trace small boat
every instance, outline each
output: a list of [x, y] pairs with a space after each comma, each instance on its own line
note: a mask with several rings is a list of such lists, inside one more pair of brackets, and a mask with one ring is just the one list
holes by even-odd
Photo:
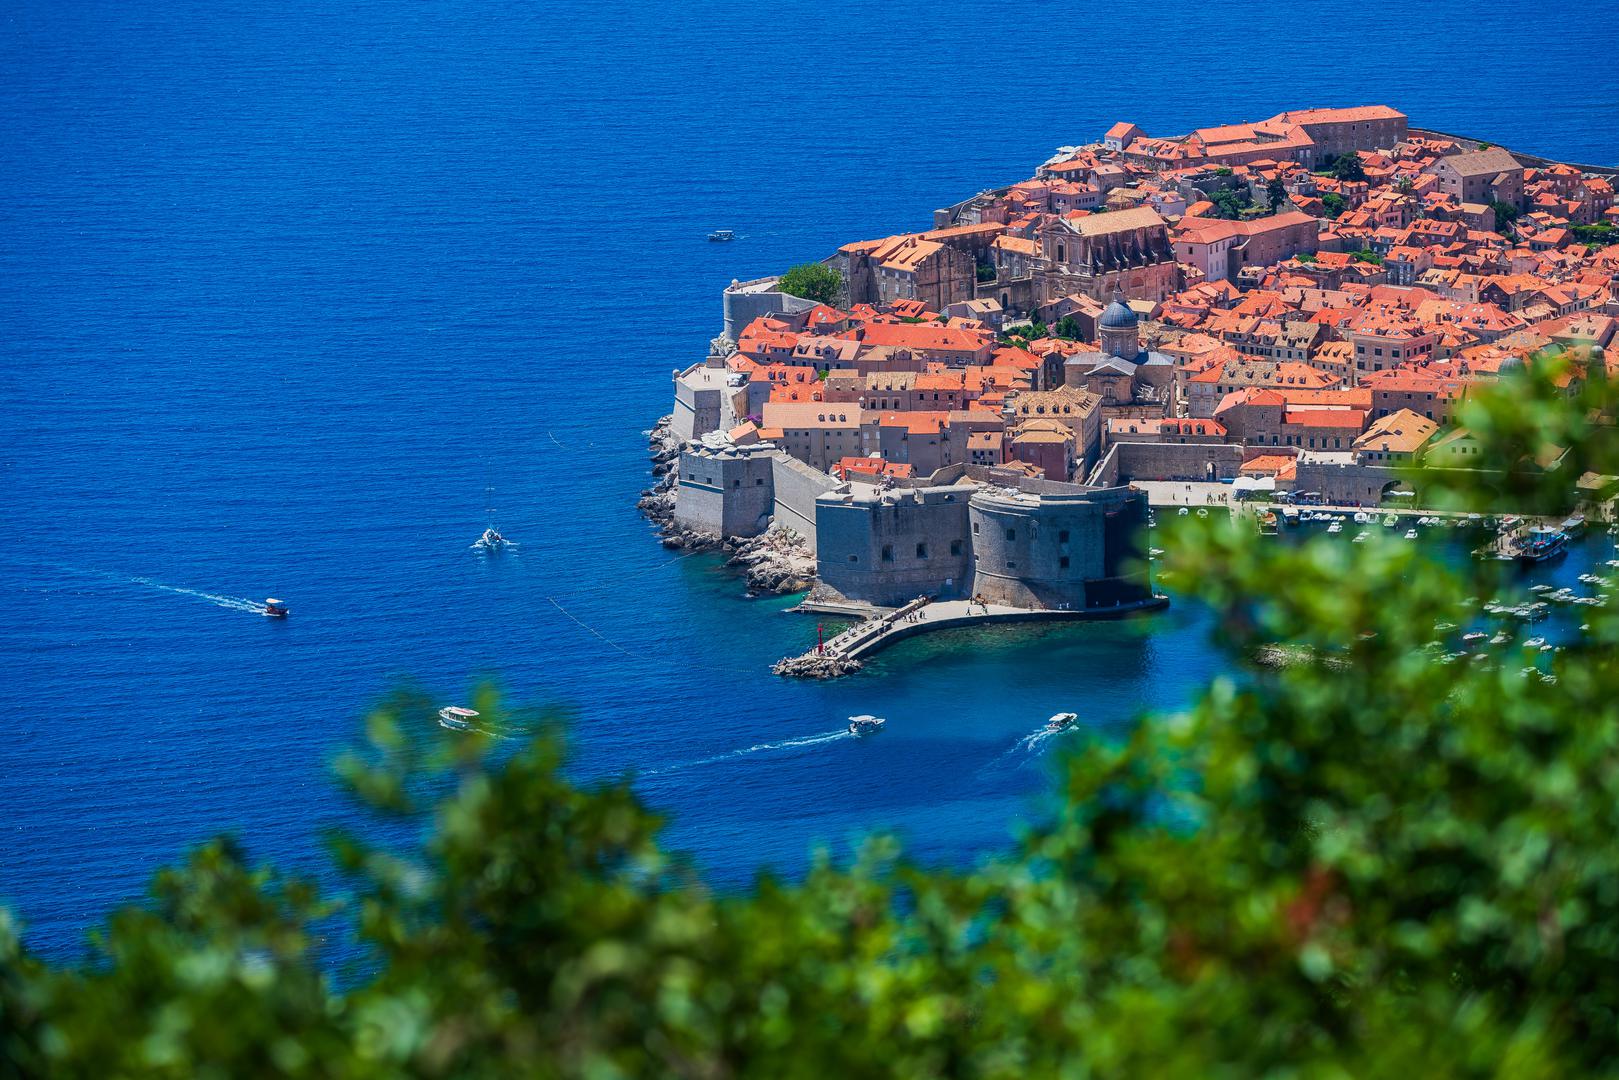
[[473, 546], [486, 551], [496, 551], [505, 548], [510, 542], [498, 531], [492, 527], [486, 529]]
[[1269, 510], [1261, 512], [1258, 516], [1258, 524], [1259, 532], [1263, 535], [1276, 535], [1278, 531], [1278, 525], [1277, 516]]
[[1551, 584], [1542, 583], [1531, 586], [1529, 591], [1538, 594], [1545, 594], [1553, 592], [1555, 587]]
[[1398, 523], [1398, 519], [1396, 515], [1392, 514], [1388, 514], [1383, 519], [1382, 524], [1386, 527], [1395, 527]]
[[1435, 622], [1434, 628], [1436, 632], [1443, 633], [1448, 633], [1456, 629], [1456, 624], [1445, 621]]
[[730, 229], [716, 229], [708, 234], [707, 239], [711, 242], [728, 242], [736, 239], [734, 231]]
[[866, 736], [875, 734], [881, 731], [885, 723], [885, 719], [866, 714], [849, 717], [848, 730], [852, 736]]
[[1044, 730], [1049, 733], [1056, 733], [1070, 728], [1077, 720], [1077, 714], [1070, 712], [1061, 712], [1050, 717], [1045, 725]]
[[1342, 522], [1337, 521], [1333, 521], [1328, 527], [1327, 532], [1330, 534], [1340, 534], [1343, 530]]
[[1181, 507], [1178, 511], [1178, 516], [1188, 516], [1190, 510], [1186, 507]]
[[1418, 533], [1416, 529], [1409, 529], [1404, 535], [1404, 539], [1409, 540], [1414, 540], [1418, 538]]
[[1366, 531], [1362, 531], [1355, 536], [1352, 542], [1357, 544], [1367, 542], [1369, 535]]
[[1371, 520], [1370, 515], [1363, 511], [1358, 511], [1353, 514], [1353, 521], [1358, 524], [1368, 524]]
[[1467, 644], [1476, 644], [1487, 639], [1488, 635], [1481, 631], [1473, 631], [1462, 635], [1461, 640]]
[[1208, 518], [1208, 510], [1205, 508], [1198, 508], [1195, 515], [1200, 518]]
[[264, 602], [263, 614], [268, 617], [279, 618], [287, 618], [289, 610], [284, 601], [273, 598], [267, 598]]
[[1526, 648], [1539, 649], [1546, 645], [1546, 640], [1542, 637], [1536, 636], [1525, 640], [1522, 646]]
[[1505, 644], [1511, 640], [1511, 636], [1503, 632], [1498, 632], [1489, 639], [1490, 644], [1495, 645]]
[[449, 706], [439, 710], [438, 715], [441, 726], [451, 730], [467, 731], [473, 729], [473, 725], [480, 715], [476, 710], [461, 707]]

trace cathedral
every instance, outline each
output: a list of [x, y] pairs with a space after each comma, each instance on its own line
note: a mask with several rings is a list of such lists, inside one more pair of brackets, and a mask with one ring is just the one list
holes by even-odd
[[1175, 368], [1173, 359], [1156, 351], [1144, 350], [1140, 338], [1139, 318], [1126, 302], [1122, 291], [1115, 289], [1112, 300], [1098, 320], [1098, 347], [1096, 351], [1077, 353], [1067, 358], [1064, 364], [1064, 385], [1087, 389], [1102, 397], [1103, 406], [1162, 405], [1167, 416], [1172, 403]]

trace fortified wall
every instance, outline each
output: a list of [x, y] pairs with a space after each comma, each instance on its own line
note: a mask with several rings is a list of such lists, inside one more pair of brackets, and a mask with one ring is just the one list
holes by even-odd
[[692, 443], [682, 451], [679, 461], [679, 474], [673, 519], [688, 530], [721, 538], [756, 536], [768, 527], [775, 502], [772, 464], [778, 455], [772, 443], [760, 443], [744, 446]]
[[790, 529], [803, 538], [812, 553], [817, 549], [817, 498], [841, 486], [841, 482], [780, 451], [772, 455], [773, 516], [775, 525]]
[[1142, 549], [1147, 519], [1146, 495], [1125, 487], [1090, 489], [1064, 484], [1068, 491], [986, 488], [972, 496], [969, 516], [973, 557], [972, 595], [988, 602], [1033, 609], [1097, 609], [1137, 603], [1152, 596], [1146, 552]]
[[1244, 446], [1218, 443], [1119, 442], [1113, 444], [1089, 477], [1091, 485], [1112, 486], [1138, 480], [1221, 481], [1238, 475], [1244, 459]]
[[903, 488], [852, 484], [816, 499], [817, 574], [821, 582], [850, 599], [893, 607], [923, 595], [955, 599], [967, 595], [970, 563], [967, 547], [968, 503], [978, 489], [974, 484]]

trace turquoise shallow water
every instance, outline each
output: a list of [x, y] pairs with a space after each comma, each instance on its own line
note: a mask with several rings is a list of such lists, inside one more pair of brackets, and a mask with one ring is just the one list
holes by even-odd
[[[447, 702], [490, 673], [519, 701], [568, 706], [580, 777], [639, 770], [645, 795], [672, 815], [671, 838], [727, 884], [768, 866], [795, 873], [812, 845], [892, 826], [926, 859], [961, 862], [1001, 847], [1045, 785], [1042, 749], [1022, 741], [1049, 713], [1070, 708], [1101, 729], [1186, 700], [1222, 666], [1204, 620], [1185, 604], [1138, 624], [943, 635], [902, 644], [858, 678], [825, 685], [769, 677], [768, 663], [813, 641], [814, 623], [753, 600], [709, 557], [673, 560], [632, 509], [646, 478], [642, 429], [667, 408], [669, 371], [699, 355], [719, 324], [719, 287], [861, 239], [927, 223], [931, 208], [1027, 173], [1057, 145], [1094, 137], [1121, 116], [1161, 133], [1309, 104], [1388, 100], [1427, 124], [1578, 159], [1617, 160], [1613, 66], [1585, 63], [1578, 79], [1520, 79], [1523, 11], [1377, 2], [1339, 9], [1307, 38], [1295, 32], [1313, 9], [892, 4], [875, 13], [832, 5], [383, 3], [360, 6], [83, 2], [12, 9], [0, 35], [0, 291], [1, 521], [0, 896], [21, 911], [35, 947], [62, 955], [113, 905], [139, 894], [151, 867], [219, 829], [238, 830], [258, 858], [312, 866], [318, 828], [343, 810], [324, 773], [370, 703], [405, 675]], [[489, 482], [516, 551], [497, 561], [473, 555]], [[851, 712], [885, 714], [891, 728], [876, 740], [826, 739]], [[1606, 4], [1578, 3], [1563, 18], [1613, 42]], [[240, 607], [269, 593], [289, 599], [294, 617], [274, 624]], [[746, 237], [728, 246], [702, 240], [716, 226]]]

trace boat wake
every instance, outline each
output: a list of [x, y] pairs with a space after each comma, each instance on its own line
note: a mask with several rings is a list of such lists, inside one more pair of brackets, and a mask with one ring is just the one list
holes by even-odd
[[844, 728], [822, 734], [760, 744], [693, 761], [678, 763], [661, 768], [643, 771], [642, 776], [660, 775], [691, 768], [734, 761], [752, 754], [809, 747], [856, 738]]
[[133, 583], [157, 590], [202, 600], [224, 609], [259, 614], [264, 614], [265, 604], [244, 598], [212, 593], [168, 584], [144, 577], [135, 577], [127, 580]]

